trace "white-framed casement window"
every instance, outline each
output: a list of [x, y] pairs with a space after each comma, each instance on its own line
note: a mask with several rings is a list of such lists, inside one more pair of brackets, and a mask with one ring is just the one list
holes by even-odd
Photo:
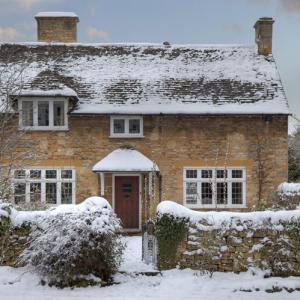
[[58, 98], [48, 98], [27, 98], [19, 99], [18, 105], [19, 113], [19, 125], [20, 129], [33, 130], [68, 130], [68, 117], [67, 113], [68, 109], [68, 102], [66, 99]]
[[139, 138], [143, 137], [143, 117], [139, 116], [111, 116], [110, 121], [110, 137], [117, 138]]
[[15, 204], [30, 203], [45, 203], [50, 205], [69, 204], [75, 204], [75, 198], [76, 178], [75, 169], [71, 168], [41, 168], [35, 167], [28, 169], [19, 169], [13, 170], [12, 178], [13, 190], [13, 199]]
[[242, 208], [246, 207], [246, 168], [242, 167], [230, 168], [213, 167], [197, 168], [188, 167], [190, 168], [184, 168], [184, 172], [183, 176], [184, 180], [184, 204], [191, 208]]

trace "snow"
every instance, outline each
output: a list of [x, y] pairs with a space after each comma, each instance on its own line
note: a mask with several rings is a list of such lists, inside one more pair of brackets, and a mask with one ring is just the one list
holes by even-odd
[[53, 97], [58, 96], [71, 97], [78, 97], [76, 92], [73, 89], [66, 87], [63, 89], [58, 89], [46, 90], [34, 89], [28, 90], [30, 89], [24, 89], [19, 92], [18, 92], [17, 96], [46, 96]]
[[73, 12], [40, 12], [36, 14], [35, 17], [79, 17]]
[[277, 190], [280, 194], [291, 195], [300, 195], [300, 183], [291, 183], [285, 182], [279, 185]]
[[111, 172], [116, 171], [126, 171], [130, 172], [137, 171], [159, 171], [159, 169], [155, 162], [149, 159], [141, 153], [134, 149], [120, 148], [113, 151], [93, 166], [93, 172], [103, 172], [107, 171]]
[[[44, 211], [18, 211], [13, 208], [10, 216], [12, 225], [16, 227], [20, 226], [25, 223], [31, 223], [42, 222], [45, 217], [60, 214], [80, 214], [86, 212], [91, 212], [100, 211], [111, 210], [111, 207], [107, 200], [101, 197], [90, 197], [81, 203], [76, 205], [71, 204], [67, 204], [54, 207]], [[99, 222], [98, 226], [100, 227], [103, 225]]]
[[[57, 300], [70, 300], [126, 299], [131, 300], [145, 299], [155, 299], [160, 300], [171, 299], [178, 300], [185, 299], [206, 300], [225, 299], [240, 300], [238, 299], [274, 300], [278, 299], [293, 300], [299, 299], [299, 292], [288, 293], [284, 290], [277, 293], [266, 293], [265, 289], [272, 289], [273, 287], [299, 289], [300, 285], [299, 278], [295, 277], [279, 278], [278, 277], [264, 278], [264, 273], [256, 269], [252, 269], [245, 273], [236, 274], [230, 273], [213, 273], [212, 278], [207, 274], [202, 274], [198, 271], [187, 269], [183, 270], [175, 269], [164, 271], [155, 276], [138, 275], [137, 272], [151, 271], [148, 266], [144, 265], [141, 261], [141, 236], [135, 236], [131, 237], [124, 237], [128, 245], [124, 255], [125, 261], [120, 268], [120, 272], [114, 276], [114, 280], [117, 284], [111, 286], [99, 288], [95, 287], [68, 289], [60, 289], [39, 285], [39, 278], [28, 267], [22, 268], [0, 267], [0, 298], [7, 300], [30, 300], [34, 299]], [[252, 293], [242, 292], [252, 290]]]
[[213, 211], [203, 212], [198, 211], [194, 211], [183, 206], [175, 202], [171, 201], [163, 201], [158, 205], [157, 210], [158, 215], [169, 214], [175, 217], [188, 219], [192, 222], [196, 223], [202, 220], [207, 220], [209, 224], [213, 225], [214, 228], [219, 228], [224, 227], [224, 223], [230, 224], [237, 227], [237, 231], [241, 224], [231, 224], [232, 221], [232, 220], [244, 222], [247, 221], [251, 221], [253, 228], [265, 227], [269, 222], [273, 225], [278, 225], [277, 228], [280, 229], [281, 227], [280, 223], [283, 221], [288, 221], [294, 218], [300, 218], [300, 210], [280, 211], [266, 211], [244, 212]]
[[288, 134], [292, 136], [296, 133], [300, 126], [300, 121], [296, 118], [294, 116], [290, 116], [289, 118], [288, 127]]
[[[15, 46], [23, 45], [30, 54], [30, 48], [45, 47], [38, 52], [36, 61], [31, 62], [25, 70], [22, 78], [25, 83], [30, 82], [41, 72], [47, 70], [54, 71], [59, 70], [60, 76], [71, 78], [79, 85], [77, 92], [80, 98], [79, 105], [71, 114], [228, 114], [289, 114], [289, 110], [276, 65], [272, 57], [257, 56], [257, 46], [225, 45], [173, 45], [168, 50], [160, 44], [125, 43], [121, 44], [61, 44], [51, 43], [51, 45], [62, 48], [63, 54], [58, 58], [45, 55], [49, 50], [49, 43], [20, 43]], [[222, 83], [223, 79], [227, 82], [236, 82], [241, 84], [241, 89], [229, 99], [224, 96], [227, 90]], [[203, 84], [217, 84], [216, 91], [194, 93], [193, 83], [198, 86], [197, 81], [203, 79]], [[256, 83], [271, 94], [266, 97], [265, 93], [256, 87]], [[255, 95], [249, 96], [249, 89], [255, 91]], [[174, 80], [178, 85], [170, 83]]]
[[120, 267], [119, 271], [121, 272], [132, 273], [145, 272], [149, 272], [156, 271], [153, 267], [152, 265], [148, 265], [143, 262], [142, 259], [142, 251], [141, 253], [142, 245], [142, 240], [141, 236], [133, 236], [129, 237], [123, 237], [123, 240], [126, 244], [126, 248], [124, 254], [124, 260]]

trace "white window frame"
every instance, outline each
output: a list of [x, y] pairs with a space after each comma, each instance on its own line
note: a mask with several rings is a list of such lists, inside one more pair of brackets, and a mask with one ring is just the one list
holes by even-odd
[[[142, 138], [144, 137], [143, 132], [143, 117], [134, 115], [135, 116], [119, 116], [115, 115], [110, 117], [110, 138]], [[140, 120], [140, 131], [138, 134], [130, 133], [129, 132], [129, 120], [131, 120], [134, 119]], [[125, 132], [123, 133], [114, 133], [114, 120], [124, 120]]]
[[[19, 119], [19, 129], [23, 130], [46, 131], [57, 131], [68, 130], [68, 102], [66, 98], [58, 97], [59, 98], [39, 97], [28, 97], [20, 99], [19, 99], [18, 103]], [[38, 126], [38, 102], [46, 102], [44, 101], [49, 102], [49, 126]], [[63, 101], [64, 103], [64, 126], [54, 126], [54, 115], [53, 111], [54, 103], [57, 101]], [[32, 101], [33, 103], [33, 126], [24, 126], [23, 123], [23, 111], [22, 107], [23, 103], [28, 101]]]
[[[196, 167], [183, 167], [183, 197], [185, 206], [193, 209], [206, 208], [222, 209], [233, 208], [247, 208], [246, 196], [247, 198], [247, 175], [245, 167]], [[202, 193], [201, 188], [201, 182], [212, 182], [212, 204], [201, 204], [201, 197]], [[187, 203], [186, 198], [186, 182], [197, 182], [197, 203], [193, 204]], [[242, 204], [232, 204], [232, 182], [243, 182], [243, 187]], [[217, 194], [216, 191], [216, 187], [218, 182], [227, 182], [227, 204], [217, 204], [216, 198]], [[216, 170], [227, 170], [227, 179], [220, 178], [216, 178]], [[197, 170], [197, 178], [186, 178], [186, 170]], [[201, 170], [212, 170], [212, 178], [201, 178]], [[232, 178], [232, 170], [243, 170], [243, 178]]]
[[[26, 185], [25, 199], [25, 203], [30, 203], [30, 183], [41, 183], [41, 203], [46, 203], [46, 183], [57, 183], [56, 196], [56, 204], [49, 203], [49, 205], [54, 206], [61, 205], [61, 184], [65, 182], [72, 183], [72, 203], [69, 204], [76, 204], [76, 171], [74, 167], [36, 167], [34, 166], [21, 170], [25, 170], [25, 178], [14, 178], [14, 174], [16, 170], [20, 170], [22, 169], [13, 169], [11, 175], [12, 179], [13, 201], [14, 203], [14, 196], [15, 192], [14, 188], [15, 184], [21, 183], [25, 183]], [[57, 178], [52, 178], [46, 179], [46, 170], [55, 170], [57, 173]], [[61, 172], [64, 170], [72, 170], [72, 179], [66, 178], [61, 178]], [[36, 170], [41, 171], [41, 178], [37, 179], [38, 178], [30, 178], [30, 170]]]

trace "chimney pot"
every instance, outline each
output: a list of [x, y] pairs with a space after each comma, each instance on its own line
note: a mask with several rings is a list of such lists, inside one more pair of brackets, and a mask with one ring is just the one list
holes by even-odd
[[78, 16], [72, 12], [39, 12], [35, 17], [37, 24], [37, 38], [39, 42], [59, 42], [68, 43], [77, 42], [77, 24], [79, 20]]
[[264, 55], [266, 56], [272, 53], [272, 45], [273, 25], [274, 21], [273, 18], [269, 17], [262, 17], [256, 22], [254, 26], [255, 30], [255, 40], [258, 47], [258, 54], [260, 55]]

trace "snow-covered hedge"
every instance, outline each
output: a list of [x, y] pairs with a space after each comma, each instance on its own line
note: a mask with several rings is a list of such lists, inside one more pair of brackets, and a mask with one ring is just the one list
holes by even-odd
[[120, 224], [119, 220], [113, 212], [109, 204], [104, 198], [98, 197], [90, 197], [82, 203], [77, 205], [64, 205], [45, 211], [24, 211], [20, 212], [10, 207], [9, 217], [12, 228], [28, 227], [31, 229], [27, 246], [21, 255], [21, 260], [27, 264], [32, 265], [44, 281], [51, 285], [63, 287], [98, 282], [105, 282], [109, 281], [111, 276], [117, 269], [121, 261], [122, 253], [124, 246], [120, 238]]
[[290, 183], [284, 182], [278, 186], [278, 193], [286, 195], [299, 195], [300, 197], [300, 183]]
[[[300, 210], [280, 211], [262, 211], [245, 213], [233, 212], [197, 212], [171, 201], [162, 201], [157, 208], [157, 227], [159, 247], [163, 253], [160, 257], [160, 267], [164, 269], [176, 266], [186, 267], [209, 271], [245, 271], [250, 267], [257, 267], [269, 270], [272, 275], [300, 275]], [[173, 229], [181, 239], [176, 241], [176, 248], [172, 255], [167, 255], [165, 248], [170, 244], [174, 244]]]

